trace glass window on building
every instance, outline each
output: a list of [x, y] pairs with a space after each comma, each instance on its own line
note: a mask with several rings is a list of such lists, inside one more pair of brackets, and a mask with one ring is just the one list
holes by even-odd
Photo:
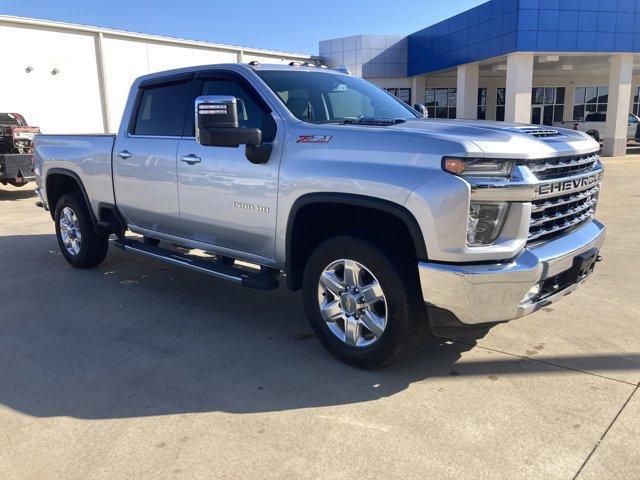
[[640, 116], [640, 86], [636, 86], [634, 92], [633, 107], [633, 111], [631, 112], [637, 116]]
[[496, 115], [496, 121], [504, 121], [505, 117], [505, 108], [506, 92], [506, 88], [497, 88], [497, 92]]
[[411, 103], [411, 88], [387, 88], [386, 91], [390, 93], [406, 103], [410, 105]]
[[562, 122], [563, 118], [565, 99], [565, 87], [536, 87], [532, 89], [532, 112], [531, 123], [534, 124], [551, 126], [556, 122]]
[[478, 88], [477, 115], [477, 119], [481, 120], [485, 120], [486, 118], [487, 93], [487, 88]]
[[[588, 86], [586, 87], [576, 87], [574, 91], [574, 103], [573, 120], [580, 121], [588, 121], [587, 117], [606, 117], [608, 98], [608, 86]], [[600, 113], [604, 115], [591, 115], [589, 114]]]
[[429, 114], [429, 118], [456, 118], [457, 94], [457, 88], [425, 88], [425, 102]]

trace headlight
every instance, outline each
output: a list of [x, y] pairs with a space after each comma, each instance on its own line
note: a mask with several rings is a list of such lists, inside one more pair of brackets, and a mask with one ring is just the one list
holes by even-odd
[[489, 245], [497, 238], [502, 228], [508, 208], [508, 203], [487, 203], [471, 202], [470, 205], [467, 235], [467, 245], [474, 246]]
[[467, 158], [447, 157], [442, 158], [442, 166], [443, 170], [456, 175], [467, 176], [479, 176], [506, 177], [510, 176], [512, 170], [515, 163], [515, 160], [501, 159]]

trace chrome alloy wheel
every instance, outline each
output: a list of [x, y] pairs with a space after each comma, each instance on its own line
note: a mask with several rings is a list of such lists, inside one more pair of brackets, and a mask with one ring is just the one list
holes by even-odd
[[324, 269], [320, 277], [318, 285], [318, 299], [320, 312], [329, 330], [339, 339], [348, 345], [354, 347], [366, 347], [376, 342], [384, 332], [387, 322], [387, 306], [384, 293], [376, 277], [363, 265], [353, 260], [347, 259], [341, 259], [333, 262]]
[[69, 254], [75, 256], [80, 252], [82, 236], [81, 235], [79, 221], [74, 211], [68, 207], [64, 207], [60, 214], [59, 222], [60, 234], [65, 248]]

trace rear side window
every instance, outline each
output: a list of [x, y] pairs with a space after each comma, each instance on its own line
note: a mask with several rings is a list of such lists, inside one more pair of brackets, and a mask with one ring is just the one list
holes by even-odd
[[134, 127], [132, 134], [139, 135], [166, 136], [181, 136], [182, 134], [187, 103], [190, 91], [191, 81], [148, 87], [143, 90], [138, 106], [138, 110]]

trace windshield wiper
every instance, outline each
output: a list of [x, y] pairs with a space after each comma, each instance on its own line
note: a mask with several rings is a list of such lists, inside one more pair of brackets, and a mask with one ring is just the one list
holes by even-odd
[[341, 122], [344, 124], [369, 125], [380, 126], [386, 126], [395, 125], [401, 123], [403, 123], [407, 120], [400, 118], [384, 118], [366, 117], [362, 117], [358, 119], [346, 119]]

